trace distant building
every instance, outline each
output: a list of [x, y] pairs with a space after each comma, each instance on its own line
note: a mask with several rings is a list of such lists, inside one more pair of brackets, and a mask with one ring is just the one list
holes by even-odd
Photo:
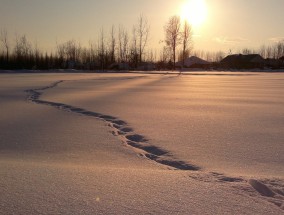
[[237, 54], [233, 55], [229, 55], [222, 60], [220, 62], [221, 67], [226, 68], [244, 69], [259, 68], [263, 68], [265, 64], [265, 60], [258, 54], [250, 54], [248, 55]]
[[184, 62], [184, 66], [182, 61], [180, 61], [176, 63], [176, 67], [180, 67], [180, 68], [184, 67], [191, 68], [203, 68], [209, 65], [210, 64], [209, 62], [195, 56], [191, 56], [191, 57], [185, 59]]

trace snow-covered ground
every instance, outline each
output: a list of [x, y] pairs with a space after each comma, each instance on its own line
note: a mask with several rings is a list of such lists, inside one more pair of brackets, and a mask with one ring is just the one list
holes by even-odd
[[161, 74], [151, 75], [142, 73], [136, 74], [0, 74], [0, 102], [1, 106], [0, 119], [0, 214], [203, 214], [283, 214], [284, 207], [284, 73], [245, 73], [209, 72], [211, 73]]

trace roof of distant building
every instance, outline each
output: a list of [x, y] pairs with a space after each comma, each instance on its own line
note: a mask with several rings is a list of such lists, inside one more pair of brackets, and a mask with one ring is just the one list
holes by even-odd
[[[184, 64], [184, 66], [189, 67], [196, 64], [200, 65], [204, 65], [209, 64], [209, 62], [195, 56], [191, 56], [191, 57], [185, 59]], [[181, 61], [176, 64], [178, 66], [182, 66], [183, 63]]]
[[222, 60], [221, 59], [221, 63], [225, 63], [242, 62], [260, 62], [265, 60], [258, 54], [253, 54], [245, 55], [239, 54], [235, 54], [233, 55], [229, 55]]

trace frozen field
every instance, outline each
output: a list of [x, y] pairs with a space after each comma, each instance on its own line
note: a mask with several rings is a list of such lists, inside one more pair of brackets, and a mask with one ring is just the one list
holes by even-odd
[[283, 214], [284, 206], [284, 73], [211, 73], [162, 74], [0, 74], [0, 193], [0, 214], [180, 214]]

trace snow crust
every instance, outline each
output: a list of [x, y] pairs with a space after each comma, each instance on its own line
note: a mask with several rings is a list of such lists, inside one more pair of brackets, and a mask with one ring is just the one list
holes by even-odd
[[[0, 101], [1, 105], [0, 122], [0, 205], [0, 214], [170, 214], [282, 214], [284, 207], [283, 131], [284, 125], [283, 87], [284, 73], [268, 74], [267, 73], [192, 73], [185, 75], [169, 74], [165, 75], [131, 74], [0, 74]], [[180, 165], [169, 165], [178, 162], [195, 167], [197, 169], [182, 169]]]

